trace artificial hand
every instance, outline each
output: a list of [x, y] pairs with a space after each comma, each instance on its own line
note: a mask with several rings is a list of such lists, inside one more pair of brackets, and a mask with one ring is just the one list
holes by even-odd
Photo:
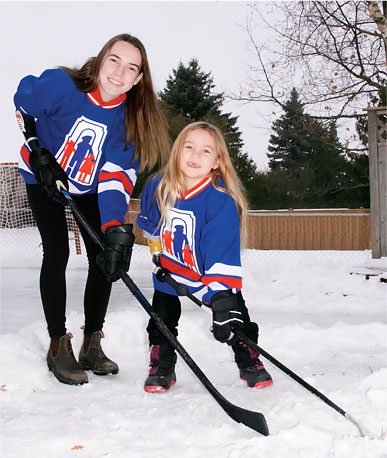
[[68, 177], [53, 155], [45, 148], [36, 147], [31, 150], [29, 158], [30, 166], [37, 180], [41, 185], [47, 196], [54, 202], [65, 204], [66, 200], [62, 193], [60, 191], [60, 186], [63, 189], [68, 190]]
[[243, 322], [242, 315], [238, 308], [237, 297], [232, 291], [228, 290], [226, 291], [222, 291], [216, 294], [212, 297], [211, 304], [213, 315], [213, 326], [212, 331], [215, 339], [221, 342], [231, 342], [233, 339], [232, 330], [236, 327], [243, 327]]
[[102, 237], [105, 246], [104, 250], [97, 255], [96, 262], [106, 279], [113, 282], [119, 279], [119, 270], [128, 271], [130, 263], [133, 244], [135, 240], [135, 236], [132, 232], [133, 226], [132, 224], [123, 224], [125, 225], [113, 226], [108, 228]]

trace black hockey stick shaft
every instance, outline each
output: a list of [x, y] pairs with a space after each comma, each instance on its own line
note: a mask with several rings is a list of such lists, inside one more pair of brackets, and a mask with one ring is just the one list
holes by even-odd
[[[269, 435], [268, 427], [264, 416], [262, 413], [250, 411], [234, 405], [226, 399], [219, 393], [192, 358], [168, 328], [163, 321], [152, 309], [150, 304], [133, 281], [125, 271], [121, 269], [119, 272], [119, 276], [144, 309], [153, 320], [160, 331], [172, 346], [180, 355], [202, 384], [216, 401], [231, 418], [237, 422], [245, 425], [265, 436]], [[70, 208], [73, 213], [96, 244], [103, 250], [104, 245], [99, 236], [90, 225], [80, 211], [71, 197], [67, 192], [62, 191]]]
[[[234, 405], [227, 400], [218, 392], [198, 366], [170, 331], [158, 315], [152, 311], [152, 307], [132, 280], [122, 269], [119, 273], [120, 277], [148, 314], [156, 324], [160, 331], [181, 356], [203, 385], [216, 401], [230, 417], [237, 422], [245, 425], [265, 436], [270, 435], [264, 414], [247, 410]], [[71, 210], [74, 215], [82, 225], [93, 241], [104, 251], [105, 246], [99, 236], [90, 225], [69, 194], [62, 189], [62, 192]], [[35, 119], [31, 116], [17, 112], [19, 126], [22, 131], [27, 143], [38, 147], [39, 143], [36, 132]]]
[[[290, 377], [316, 396], [339, 413], [357, 426], [362, 436], [372, 436], [372, 434], [367, 431], [365, 427], [360, 425], [354, 418], [322, 393], [304, 380], [290, 369], [279, 361], [253, 341], [246, 336], [240, 329], [234, 328], [233, 330], [234, 334], [240, 338], [244, 343], [255, 350]], [[196, 297], [190, 293], [188, 287], [174, 280], [170, 274], [161, 268], [156, 268], [156, 275], [159, 280], [167, 283], [175, 289], [179, 296], [186, 296], [190, 299], [201, 308], [203, 306], [202, 302]]]

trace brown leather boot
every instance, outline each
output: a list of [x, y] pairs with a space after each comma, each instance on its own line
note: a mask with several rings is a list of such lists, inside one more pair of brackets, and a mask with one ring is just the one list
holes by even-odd
[[66, 384], [75, 385], [80, 385], [88, 382], [87, 374], [81, 369], [76, 360], [72, 349], [71, 342], [72, 334], [68, 333], [57, 339], [53, 339], [53, 345], [51, 345], [47, 355], [47, 363], [48, 367], [59, 381]]
[[[85, 340], [80, 352], [78, 361], [81, 368], [85, 370], [92, 370], [94, 374], [99, 375], [116, 374], [119, 370], [118, 365], [107, 357], [102, 350], [100, 340], [105, 337], [102, 331], [96, 331], [92, 333], [88, 347], [87, 348], [86, 342], [87, 340], [85, 335]], [[83, 350], [86, 349], [86, 352]]]

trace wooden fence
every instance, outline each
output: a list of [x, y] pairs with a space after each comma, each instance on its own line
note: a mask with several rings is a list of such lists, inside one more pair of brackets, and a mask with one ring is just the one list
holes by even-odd
[[[258, 210], [250, 211], [248, 217], [248, 239], [247, 248], [262, 250], [361, 250], [371, 249], [371, 215], [369, 209], [352, 210], [344, 209], [320, 209], [318, 210], [286, 210], [270, 211]], [[30, 210], [23, 180], [18, 172], [16, 163], [2, 163], [0, 167], [0, 228], [21, 228], [36, 226]], [[131, 198], [128, 212], [126, 218], [126, 222], [133, 223], [137, 244], [147, 244], [141, 231], [136, 224], [136, 219], [140, 209], [140, 200]], [[80, 253], [79, 235], [69, 209], [68, 218], [69, 227], [74, 231], [77, 249]]]
[[[269, 211], [259, 210], [249, 211], [247, 224], [248, 234], [247, 248], [262, 250], [363, 250], [370, 249], [370, 209], [355, 210], [343, 209], [320, 209], [318, 210], [287, 210]], [[140, 208], [140, 200], [132, 199], [129, 206], [126, 222], [134, 224], [134, 231], [136, 238], [136, 243], [147, 244], [141, 231], [136, 224], [136, 218]]]

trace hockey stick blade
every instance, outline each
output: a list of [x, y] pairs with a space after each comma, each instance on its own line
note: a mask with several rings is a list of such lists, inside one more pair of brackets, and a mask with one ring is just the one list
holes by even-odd
[[224, 403], [218, 400], [218, 402], [228, 415], [236, 422], [241, 423], [250, 428], [265, 436], [269, 436], [269, 430], [264, 415], [261, 413], [248, 410], [236, 406], [227, 401]]
[[[263, 356], [287, 375], [316, 396], [354, 424], [358, 429], [362, 438], [367, 436], [373, 439], [376, 437], [369, 430], [351, 415], [336, 404], [315, 388], [309, 384], [283, 364], [245, 335], [244, 335], [240, 329], [235, 328], [233, 333], [237, 336], [247, 345]], [[168, 271], [157, 266], [155, 273], [158, 279], [166, 282], [175, 289], [179, 296], [186, 296], [202, 309], [203, 303], [193, 295], [189, 293], [189, 289], [184, 285], [179, 283], [173, 279]], [[206, 307], [205, 311], [210, 311]]]
[[128, 288], [137, 299], [148, 314], [152, 318], [159, 329], [172, 346], [179, 354], [192, 371], [207, 390], [227, 414], [230, 418], [239, 423], [241, 423], [250, 428], [265, 436], [269, 436], [269, 430], [264, 415], [261, 413], [247, 410], [233, 404], [223, 397], [220, 392], [216, 389], [178, 340], [171, 332], [159, 316], [153, 312], [150, 304], [128, 275], [124, 271], [119, 271], [120, 276]]
[[[269, 430], [264, 416], [262, 413], [250, 411], [239, 407], [231, 403], [220, 394], [208, 379], [177, 339], [168, 328], [160, 317], [154, 312], [150, 304], [133, 281], [125, 271], [121, 269], [118, 273], [121, 279], [138, 301], [143, 308], [153, 320], [161, 332], [190, 368], [202, 384], [222, 408], [230, 418], [239, 423], [241, 423], [250, 428], [265, 436], [269, 436]], [[66, 191], [62, 191], [72, 212], [77, 218], [94, 242], [102, 249], [104, 249], [104, 245], [99, 236], [90, 225], [77, 206], [71, 197]]]

